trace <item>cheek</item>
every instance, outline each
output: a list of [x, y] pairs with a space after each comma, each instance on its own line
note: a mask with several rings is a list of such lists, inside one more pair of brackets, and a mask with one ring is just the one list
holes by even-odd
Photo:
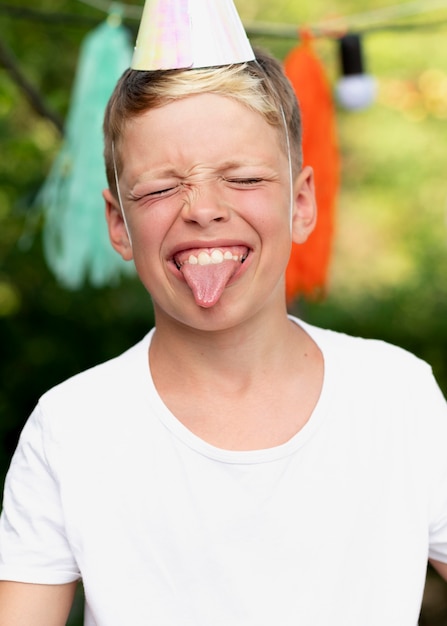
[[247, 210], [245, 214], [247, 220], [256, 228], [269, 234], [280, 237], [291, 236], [291, 211], [289, 194], [269, 194], [254, 200], [246, 206]]
[[157, 235], [157, 230], [148, 219], [147, 221], [133, 220], [129, 225], [132, 241], [132, 249], [134, 264], [139, 275], [141, 276], [143, 271], [147, 273], [147, 268], [151, 268], [152, 273], [155, 261], [159, 259], [160, 243], [160, 239]]
[[134, 244], [134, 248], [139, 249], [142, 253], [148, 252], [152, 255], [158, 252], [162, 242], [172, 226], [174, 219], [167, 211], [158, 210], [151, 207], [150, 209], [143, 209], [140, 211], [136, 211], [128, 217], [128, 222], [132, 238]]

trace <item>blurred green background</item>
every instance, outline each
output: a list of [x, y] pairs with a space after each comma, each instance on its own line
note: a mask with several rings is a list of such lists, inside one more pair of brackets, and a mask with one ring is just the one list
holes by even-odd
[[[447, 393], [447, 7], [429, 10], [435, 2], [391, 2], [367, 0], [235, 0], [245, 24], [264, 22], [270, 26], [287, 25], [290, 32], [336, 17], [346, 17], [346, 30], [363, 30], [363, 47], [368, 71], [377, 78], [377, 101], [367, 110], [352, 113], [338, 108], [336, 121], [342, 161], [342, 183], [338, 201], [335, 239], [327, 298], [317, 302], [298, 301], [291, 309], [309, 321], [356, 335], [382, 338], [411, 350], [431, 363], [442, 388]], [[0, 148], [0, 481], [4, 475], [21, 427], [39, 396], [48, 388], [80, 370], [117, 354], [142, 336], [153, 323], [150, 299], [135, 279], [125, 279], [116, 287], [95, 289], [88, 285], [76, 292], [61, 288], [48, 268], [42, 255], [42, 217], [32, 208], [34, 200], [62, 143], [56, 125], [32, 106], [17, 82], [19, 75], [35, 88], [42, 102], [63, 121], [67, 114], [81, 41], [105, 17], [103, 0], [54, 0], [11, 0], [10, 4], [0, 2]], [[420, 626], [447, 625], [447, 590], [431, 572]], [[316, 48], [333, 87], [339, 75], [338, 42], [330, 35], [316, 39]], [[255, 36], [252, 41], [267, 47], [281, 58], [299, 41], [291, 37]], [[419, 14], [399, 18], [403, 5], [420, 8]], [[394, 9], [380, 21], [377, 11], [392, 4]], [[134, 39], [138, 21], [125, 19]], [[80, 603], [74, 609], [71, 624], [79, 624]]]

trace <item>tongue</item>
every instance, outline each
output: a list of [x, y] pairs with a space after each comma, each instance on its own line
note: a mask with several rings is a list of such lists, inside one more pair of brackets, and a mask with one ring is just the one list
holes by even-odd
[[239, 264], [230, 260], [217, 264], [201, 265], [197, 264], [195, 265], [187, 263], [183, 265], [181, 270], [184, 277], [194, 296], [197, 305], [206, 308], [214, 306], [219, 300], [226, 286], [239, 267]]

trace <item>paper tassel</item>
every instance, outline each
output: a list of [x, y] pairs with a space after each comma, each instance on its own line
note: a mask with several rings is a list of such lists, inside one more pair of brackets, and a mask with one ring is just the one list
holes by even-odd
[[113, 15], [108, 20], [91, 32], [82, 43], [79, 63], [73, 88], [63, 144], [46, 181], [38, 194], [37, 203], [42, 206], [45, 218], [43, 238], [45, 257], [50, 268], [64, 287], [75, 289], [80, 288], [87, 280], [97, 287], [116, 282], [121, 272], [133, 272], [133, 264], [126, 264], [113, 249], [109, 241], [101, 192], [107, 185], [104, 166], [102, 124], [106, 104], [120, 75], [130, 64], [132, 50], [127, 31]]
[[339, 182], [339, 156], [335, 125], [335, 111], [330, 88], [322, 65], [314, 51], [310, 35], [304, 33], [300, 44], [289, 53], [284, 62], [285, 72], [292, 84], [300, 104], [303, 126], [303, 146], [304, 164], [312, 166], [314, 170], [318, 211], [318, 220], [315, 230], [304, 244], [293, 244], [291, 257], [286, 274], [286, 292], [289, 303], [300, 294], [311, 299], [322, 295], [326, 287], [330, 262], [335, 218], [335, 208]]
[[146, 0], [143, 12], [131, 68], [138, 70], [182, 69], [226, 65], [254, 60], [254, 54], [237, 11], [232, 0]]

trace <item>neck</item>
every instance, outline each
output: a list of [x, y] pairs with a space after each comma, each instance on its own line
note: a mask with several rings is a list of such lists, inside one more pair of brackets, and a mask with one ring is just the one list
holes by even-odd
[[287, 442], [308, 420], [317, 402], [321, 389], [323, 374], [322, 356], [317, 346], [302, 328], [290, 321], [284, 309], [281, 315], [268, 315], [268, 321], [261, 317], [227, 330], [201, 332], [176, 324], [158, 324], [150, 348], [150, 363], [153, 379], [159, 395], [175, 417], [192, 432], [208, 443], [229, 450], [245, 450], [269, 448]]
[[262, 314], [237, 326], [222, 330], [208, 331], [201, 331], [170, 320], [158, 319], [150, 353], [151, 367], [154, 377], [169, 377], [182, 386], [216, 384], [216, 379], [223, 384], [243, 387], [266, 376], [270, 372], [287, 365], [288, 360], [297, 356], [300, 344], [305, 345], [307, 336], [293, 323], [288, 319], [285, 307], [273, 317], [268, 316], [268, 322]]

